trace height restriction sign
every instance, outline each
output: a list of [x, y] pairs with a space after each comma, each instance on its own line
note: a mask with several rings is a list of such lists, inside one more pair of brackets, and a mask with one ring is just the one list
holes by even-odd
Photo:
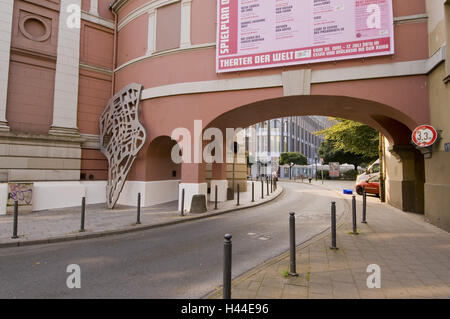
[[432, 126], [428, 125], [423, 125], [418, 127], [413, 131], [412, 135], [412, 139], [415, 145], [416, 145], [420, 147], [427, 147], [431, 146], [436, 142], [438, 137], [438, 133]]

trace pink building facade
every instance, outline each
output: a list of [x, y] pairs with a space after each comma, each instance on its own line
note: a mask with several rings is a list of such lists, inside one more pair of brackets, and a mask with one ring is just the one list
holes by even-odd
[[[431, 19], [448, 9], [447, 1], [440, 1], [440, 6], [431, 5], [425, 0], [393, 0], [395, 53], [385, 56], [216, 74], [216, 42], [217, 4], [215, 0], [117, 0], [111, 3], [105, 0], [0, 0], [2, 6], [0, 60], [3, 72], [0, 76], [0, 147], [1, 152], [0, 183], [34, 183], [33, 210], [79, 205], [79, 196], [86, 196], [89, 203], [105, 202], [105, 187], [108, 176], [108, 162], [100, 151], [99, 118], [112, 96], [130, 83], [139, 83], [143, 88], [139, 103], [139, 118], [146, 131], [146, 141], [137, 156], [118, 203], [135, 205], [135, 193], [142, 192], [144, 206], [179, 199], [179, 189], [186, 189], [189, 208], [192, 195], [201, 194], [208, 196], [207, 188], [217, 183], [222, 199], [226, 190], [227, 164], [186, 163], [176, 164], [170, 159], [171, 149], [177, 143], [171, 137], [174, 128], [186, 128], [193, 132], [195, 120], [202, 120], [202, 130], [213, 126], [220, 129], [244, 127], [272, 118], [308, 115], [336, 116], [363, 122], [380, 131], [385, 138], [385, 159], [387, 198], [389, 203], [403, 210], [420, 212], [442, 218], [431, 222], [450, 230], [449, 213], [427, 205], [427, 185], [442, 185], [441, 191], [448, 192], [450, 181], [435, 183], [424, 167], [434, 158], [426, 158], [411, 145], [411, 133], [418, 125], [431, 123], [430, 73], [446, 63], [445, 43], [430, 49]], [[81, 21], [79, 28], [67, 27], [72, 15], [71, 4], [81, 7]], [[61, 198], [48, 205], [47, 199], [57, 192]]]

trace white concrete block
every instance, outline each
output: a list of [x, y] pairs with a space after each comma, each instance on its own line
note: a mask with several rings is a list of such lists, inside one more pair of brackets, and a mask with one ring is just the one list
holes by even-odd
[[141, 203], [142, 207], [147, 207], [163, 203], [174, 201], [178, 199], [178, 191], [180, 180], [165, 180], [163, 181], [152, 181], [148, 182], [134, 181], [127, 181], [125, 184], [121, 194], [117, 203], [122, 205], [135, 206], [137, 205], [137, 194], [141, 192]]
[[35, 182], [33, 186], [34, 191], [33, 198], [33, 202], [32, 206], [34, 211], [49, 209], [69, 207], [79, 206], [81, 205], [82, 197], [86, 196], [85, 188], [79, 181], [67, 182]]
[[7, 204], [8, 194], [8, 184], [6, 183], [1, 183], [0, 186], [0, 215], [6, 215]]
[[178, 208], [181, 212], [182, 191], [184, 188], [185, 192], [184, 209], [185, 212], [189, 212], [191, 208], [192, 197], [195, 195], [202, 194], [206, 196], [207, 198], [207, 183], [180, 183], [179, 188], [179, 203]]
[[215, 201], [215, 187], [217, 184], [218, 192], [218, 202], [223, 202], [227, 200], [227, 195], [228, 181], [226, 180], [211, 180], [211, 184], [210, 201]]
[[85, 189], [86, 199], [86, 204], [93, 204], [106, 203], [106, 189], [107, 181], [81, 181], [81, 186], [82, 184]]

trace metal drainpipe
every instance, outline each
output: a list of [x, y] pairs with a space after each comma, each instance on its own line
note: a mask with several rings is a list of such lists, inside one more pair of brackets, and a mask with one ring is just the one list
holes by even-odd
[[117, 27], [118, 17], [116, 13], [113, 9], [112, 7], [114, 2], [111, 2], [109, 8], [114, 16], [114, 35], [113, 54], [113, 59], [112, 78], [111, 93], [111, 97], [114, 96], [115, 88], [115, 70], [117, 65], [116, 65], [117, 45]]

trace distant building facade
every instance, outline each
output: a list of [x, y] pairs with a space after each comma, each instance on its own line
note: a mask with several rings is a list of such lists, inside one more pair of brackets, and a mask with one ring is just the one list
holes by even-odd
[[319, 160], [318, 149], [323, 141], [323, 137], [313, 134], [331, 126], [335, 123], [326, 117], [318, 116], [294, 116], [275, 119], [258, 123], [246, 129], [246, 147], [251, 165], [251, 169], [250, 173], [252, 177], [264, 176], [276, 173], [278, 170], [278, 163], [281, 153], [290, 152], [298, 152], [304, 155], [307, 159], [309, 164], [313, 164]]

